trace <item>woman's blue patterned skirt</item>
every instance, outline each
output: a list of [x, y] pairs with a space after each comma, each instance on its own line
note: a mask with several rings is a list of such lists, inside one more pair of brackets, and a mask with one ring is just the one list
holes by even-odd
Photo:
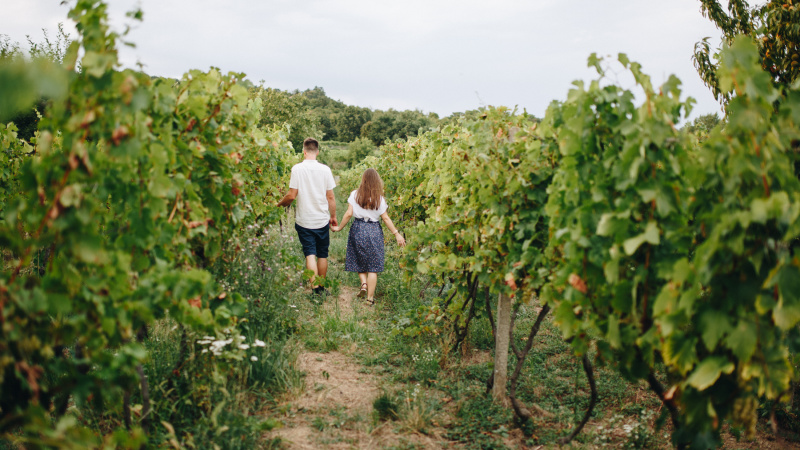
[[349, 231], [345, 264], [345, 270], [351, 272], [365, 273], [366, 272], [382, 272], [384, 269], [384, 237], [382, 228], [379, 222], [369, 222], [359, 219], [354, 219]]

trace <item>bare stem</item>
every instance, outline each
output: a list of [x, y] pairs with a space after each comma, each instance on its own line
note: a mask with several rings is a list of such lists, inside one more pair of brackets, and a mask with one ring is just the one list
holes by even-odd
[[586, 374], [589, 382], [591, 394], [590, 402], [582, 420], [573, 430], [570, 435], [562, 439], [560, 443], [563, 445], [567, 444], [577, 436], [590, 418], [597, 401], [598, 395], [595, 378], [593, 372], [593, 368], [588, 355], [584, 355], [582, 360], [584, 371]]

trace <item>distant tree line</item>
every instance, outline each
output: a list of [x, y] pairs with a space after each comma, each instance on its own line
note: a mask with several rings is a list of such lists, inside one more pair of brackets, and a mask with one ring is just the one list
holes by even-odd
[[264, 105], [261, 125], [289, 124], [291, 129], [289, 137], [295, 148], [299, 149], [304, 138], [310, 136], [326, 141], [352, 142], [358, 139], [367, 139], [378, 146], [395, 139], [404, 139], [410, 136], [416, 136], [421, 128], [424, 131], [439, 125], [440, 121], [438, 114], [413, 110], [399, 111], [394, 109], [378, 110], [346, 104], [328, 97], [322, 87], [304, 90], [285, 91], [266, 87], [253, 87], [251, 91], [251, 98], [261, 98]]

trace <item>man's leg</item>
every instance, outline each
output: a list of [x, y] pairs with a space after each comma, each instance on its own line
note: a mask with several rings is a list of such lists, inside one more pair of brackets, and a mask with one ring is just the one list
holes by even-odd
[[316, 238], [313, 230], [307, 229], [295, 224], [295, 228], [298, 234], [298, 238], [302, 246], [305, 257], [306, 268], [313, 272], [310, 282], [312, 288], [316, 287], [314, 283], [318, 275]]
[[317, 258], [316, 264], [318, 270], [317, 274], [321, 277], [326, 277], [328, 268], [328, 259], [326, 258]]
[[317, 271], [315, 272], [318, 276], [323, 277], [327, 276], [328, 264], [328, 253], [330, 241], [329, 226], [327, 225], [321, 229], [315, 231], [315, 241], [317, 257], [316, 264]]
[[[318, 268], [317, 259], [316, 255], [309, 255], [305, 257], [306, 264], [306, 268], [314, 272], [314, 274], [311, 278], [310, 281], [312, 288], [318, 287], [315, 284], [316, 277], [319, 275]], [[327, 269], [327, 260], [326, 262], [326, 271]]]

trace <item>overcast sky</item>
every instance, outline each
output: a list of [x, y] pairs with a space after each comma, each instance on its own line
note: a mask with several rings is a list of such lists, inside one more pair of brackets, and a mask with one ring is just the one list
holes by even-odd
[[[149, 74], [176, 77], [190, 69], [206, 70], [211, 66], [247, 74], [251, 81], [286, 90], [322, 87], [329, 96], [349, 104], [381, 109], [417, 109], [444, 115], [488, 105], [516, 106], [540, 117], [553, 99], [564, 100], [573, 80], [594, 78], [585, 61], [592, 52], [614, 56], [621, 51], [640, 64], [658, 86], [672, 73], [683, 81], [684, 93], [698, 100], [692, 116], [719, 111], [719, 107], [692, 67], [691, 55], [695, 42], [709, 35], [718, 43], [719, 32], [700, 13], [700, 0], [403, 0], [390, 2], [375, 0], [111, 0], [112, 25], [121, 31], [126, 23], [134, 26], [127, 38], [137, 47], [121, 49], [123, 65], [133, 68], [138, 61]], [[54, 33], [59, 22], [64, 22], [76, 36], [61, 0], [18, 0], [5, 2], [0, 20], [0, 33], [24, 44], [26, 35], [41, 41], [43, 27]], [[132, 23], [123, 13], [137, 5], [144, 11], [144, 21]], [[623, 87], [633, 87], [629, 78], [619, 77]]]

